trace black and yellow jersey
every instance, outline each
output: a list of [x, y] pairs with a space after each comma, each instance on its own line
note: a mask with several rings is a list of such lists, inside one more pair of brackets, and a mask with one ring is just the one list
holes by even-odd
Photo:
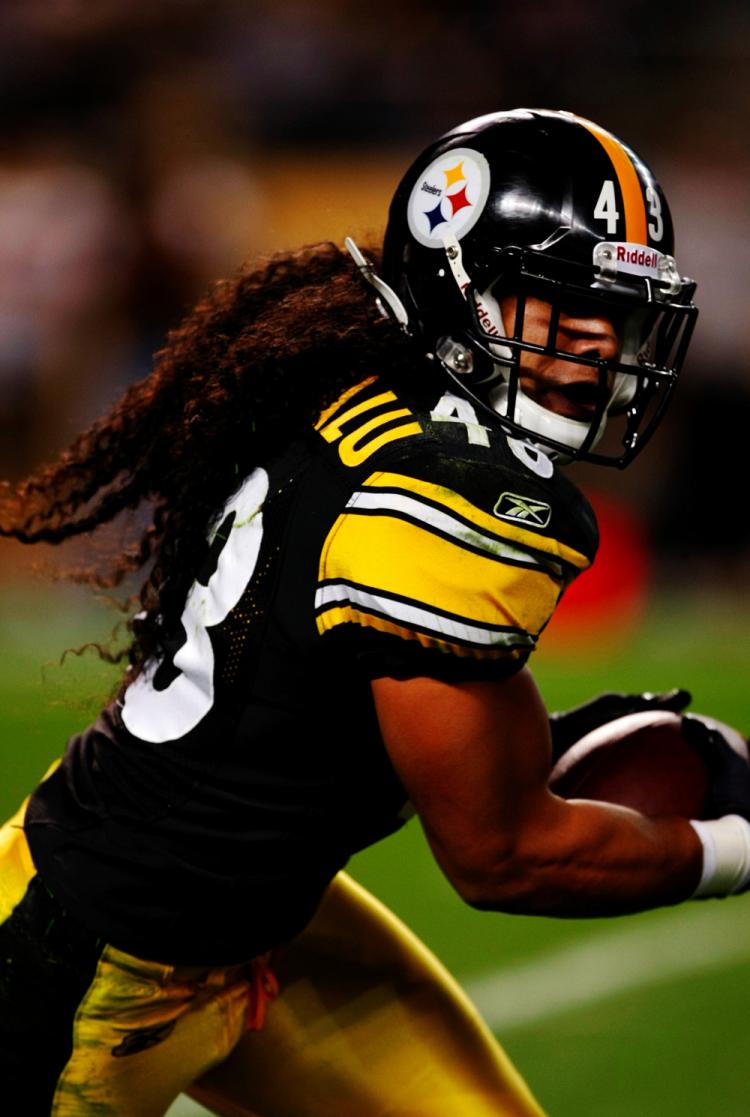
[[225, 965], [249, 958], [298, 933], [313, 914], [324, 888], [353, 853], [399, 827], [408, 803], [380, 739], [369, 684], [377, 676], [488, 679], [515, 672], [526, 661], [566, 585], [594, 559], [597, 529], [588, 503], [543, 455], [482, 424], [467, 401], [436, 389], [433, 399], [395, 389], [374, 375], [346, 392], [320, 416], [317, 426], [243, 481], [216, 519], [207, 558], [197, 575], [164, 661], [150, 664], [88, 730], [71, 740], [61, 765], [35, 790], [25, 818], [29, 844], [39, 874], [61, 903], [111, 943], [135, 955], [176, 964]]

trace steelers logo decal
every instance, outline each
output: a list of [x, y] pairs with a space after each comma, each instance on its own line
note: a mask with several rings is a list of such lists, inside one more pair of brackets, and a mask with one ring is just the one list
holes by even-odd
[[416, 240], [428, 247], [443, 248], [443, 237], [450, 233], [461, 239], [475, 224], [483, 210], [489, 193], [490, 175], [488, 163], [480, 152], [467, 148], [458, 148], [445, 153], [434, 160], [420, 175], [412, 190], [407, 207], [409, 229]]

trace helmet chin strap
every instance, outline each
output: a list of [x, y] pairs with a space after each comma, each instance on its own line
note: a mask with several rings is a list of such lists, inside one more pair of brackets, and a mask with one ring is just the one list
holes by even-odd
[[[462, 251], [458, 240], [454, 234], [448, 233], [443, 238], [443, 244], [449, 267], [463, 298], [467, 300], [467, 292], [471, 286], [471, 280], [463, 265]], [[492, 315], [480, 296], [475, 295], [477, 308], [481, 318], [488, 323], [493, 324]], [[513, 354], [509, 347], [499, 344], [493, 346], [493, 351], [501, 360], [512, 361]], [[505, 336], [504, 325], [498, 332], [499, 337]]]
[[[565, 445], [573, 452], [580, 449], [590, 430], [590, 423], [564, 416], [545, 408], [519, 388], [517, 392], [513, 420], [528, 431], [532, 440], [535, 433], [552, 439]], [[488, 393], [488, 399], [491, 407], [501, 415], [507, 416], [508, 386], [506, 382], [502, 382]], [[598, 429], [589, 448], [595, 448], [603, 435], [606, 427], [607, 415], [605, 411], [601, 417]], [[568, 459], [563, 451], [555, 450], [542, 444], [542, 448], [547, 456], [552, 457], [564, 464]]]
[[[526, 430], [531, 438], [537, 434], [564, 444], [574, 451], [578, 450], [589, 433], [591, 423], [562, 416], [540, 405], [522, 390], [518, 383], [513, 417], [508, 415], [509, 384], [505, 376], [506, 367], [498, 362], [495, 366], [497, 377], [493, 386], [487, 393], [488, 403], [497, 413], [516, 422]], [[450, 233], [443, 236], [443, 243], [450, 270], [464, 298], [471, 287], [471, 280], [464, 267], [461, 248], [455, 235]], [[500, 306], [489, 290], [475, 296], [479, 316], [488, 333], [496, 329], [498, 337], [507, 337]], [[456, 372], [467, 371], [457, 366], [456, 343], [449, 339], [445, 339], [449, 344], [438, 350], [438, 355]], [[502, 361], [513, 361], [513, 352], [509, 347], [492, 341], [489, 348]], [[590, 448], [595, 448], [604, 433], [607, 415], [606, 410], [601, 419], [598, 430]], [[564, 453], [543, 447], [545, 454], [556, 458], [563, 463], [566, 459]], [[470, 349], [464, 355], [463, 360], [469, 367], [472, 357]]]

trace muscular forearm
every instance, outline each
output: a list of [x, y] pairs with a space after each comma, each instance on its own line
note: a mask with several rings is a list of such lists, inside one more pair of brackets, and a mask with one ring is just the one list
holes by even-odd
[[701, 874], [702, 845], [688, 822], [675, 818], [649, 819], [626, 808], [580, 800], [566, 802], [546, 792], [529, 812], [528, 821], [519, 821], [514, 831], [505, 831], [505, 840], [465, 850], [460, 863], [426, 827], [435, 855], [463, 898], [479, 909], [567, 917], [580, 917], [622, 914], [684, 900], [693, 894]]
[[496, 684], [470, 683], [450, 686], [431, 679], [399, 681], [384, 679], [373, 684], [379, 719], [394, 764], [418, 812], [437, 860], [460, 895], [475, 907], [511, 912], [563, 916], [614, 915], [677, 902], [693, 894], [700, 878], [703, 858], [700, 840], [688, 822], [678, 818], [649, 819], [629, 809], [583, 800], [565, 801], [548, 791], [551, 751], [547, 713], [530, 674], [526, 671]]

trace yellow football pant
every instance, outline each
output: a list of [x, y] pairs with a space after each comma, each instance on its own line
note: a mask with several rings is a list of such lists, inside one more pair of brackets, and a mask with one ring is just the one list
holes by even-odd
[[[542, 1117], [541, 1109], [456, 983], [418, 939], [378, 901], [343, 873], [334, 880], [314, 920], [300, 937], [274, 953], [271, 972], [265, 958], [246, 965], [207, 971], [143, 961], [106, 945], [100, 954], [94, 977], [79, 1003], [73, 1023], [73, 1050], [57, 1081], [51, 1113], [55, 1117], [160, 1117], [181, 1092], [188, 1092], [221, 1117]], [[0, 832], [0, 924], [21, 904], [34, 872], [19, 815]]]
[[543, 1117], [541, 1109], [462, 991], [440, 963], [394, 915], [343, 872], [334, 881], [315, 919], [303, 934], [276, 956], [274, 966], [282, 992], [269, 1008], [262, 1032], [245, 1034], [227, 1061], [204, 1077], [190, 1094], [223, 1117], [463, 1117]]

